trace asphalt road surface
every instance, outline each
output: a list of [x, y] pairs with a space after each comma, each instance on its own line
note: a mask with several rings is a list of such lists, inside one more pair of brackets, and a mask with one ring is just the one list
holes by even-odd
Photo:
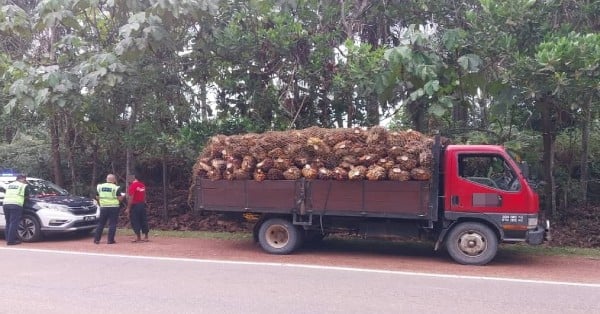
[[422, 313], [600, 313], [600, 283], [586, 283], [502, 278], [342, 267], [332, 267], [283, 263], [119, 255], [113, 254], [51, 250], [22, 247], [15, 248], [0, 247], [1, 293], [0, 313]]

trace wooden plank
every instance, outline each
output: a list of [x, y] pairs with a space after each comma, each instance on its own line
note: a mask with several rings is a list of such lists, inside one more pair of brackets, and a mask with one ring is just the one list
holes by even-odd
[[314, 213], [327, 214], [373, 217], [400, 217], [405, 218], [422, 217], [428, 214], [428, 203], [429, 195], [428, 182], [412, 181], [401, 182], [395, 181], [326, 181], [314, 180], [310, 184], [311, 207]]
[[[306, 182], [307, 188], [307, 210], [315, 214], [351, 216], [403, 218], [424, 218], [428, 217], [429, 182], [413, 181], [400, 182], [394, 181], [336, 181], [314, 180]], [[243, 181], [211, 180], [203, 179], [199, 181], [197, 205], [200, 209], [228, 211], [249, 211], [269, 213], [290, 213], [299, 211], [299, 204], [298, 200], [303, 180], [266, 180], [261, 182], [250, 180]]]
[[372, 213], [377, 213], [392, 216], [397, 214], [421, 216], [427, 213], [427, 208], [423, 202], [423, 197], [428, 198], [428, 189], [424, 189], [424, 183], [417, 181], [393, 182], [395, 181], [375, 181], [365, 183], [365, 211]]
[[330, 180], [326, 181], [320, 180], [314, 180], [309, 183], [310, 185], [311, 207], [313, 211], [321, 213], [322, 212], [338, 212], [340, 211], [359, 212], [363, 211], [363, 181], [336, 181]]
[[246, 200], [245, 185], [245, 181], [212, 180], [202, 179], [199, 183], [197, 191], [199, 197], [198, 200], [200, 206], [209, 209], [214, 206], [221, 207], [229, 207], [243, 209], [245, 206]]
[[267, 210], [270, 212], [285, 212], [289, 213], [295, 206], [296, 194], [296, 181], [292, 180], [266, 180], [261, 182], [255, 181], [247, 181], [247, 207], [251, 209], [256, 208], [256, 209]]

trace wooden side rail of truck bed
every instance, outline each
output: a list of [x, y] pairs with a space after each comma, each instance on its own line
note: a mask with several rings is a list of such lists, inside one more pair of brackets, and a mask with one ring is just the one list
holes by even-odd
[[195, 209], [200, 211], [247, 212], [285, 214], [378, 217], [414, 219], [435, 219], [437, 215], [437, 208], [431, 207], [438, 202], [430, 202], [431, 197], [431, 183], [424, 181], [346, 181], [324, 180], [267, 180], [259, 182], [252, 180], [218, 180], [198, 179], [195, 189]]

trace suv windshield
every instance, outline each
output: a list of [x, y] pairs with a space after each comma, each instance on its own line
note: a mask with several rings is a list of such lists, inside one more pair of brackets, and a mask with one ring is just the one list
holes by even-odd
[[30, 180], [28, 182], [30, 186], [30, 190], [31, 196], [38, 197], [50, 196], [65, 195], [69, 195], [68, 191], [51, 182], [44, 180]]

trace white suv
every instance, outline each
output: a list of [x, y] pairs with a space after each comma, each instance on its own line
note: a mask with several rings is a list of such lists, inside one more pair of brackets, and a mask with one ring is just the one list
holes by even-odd
[[[90, 198], [70, 195], [66, 190], [51, 182], [41, 179], [28, 177], [27, 180], [30, 187], [30, 196], [24, 205], [23, 217], [18, 229], [18, 236], [21, 241], [26, 242], [32, 242], [40, 240], [45, 234], [70, 232], [89, 233], [96, 228], [98, 221], [100, 211], [97, 202]], [[15, 174], [5, 174], [0, 176], [0, 230], [5, 230], [5, 219], [2, 205], [4, 198], [5, 188], [7, 184], [16, 180]]]

